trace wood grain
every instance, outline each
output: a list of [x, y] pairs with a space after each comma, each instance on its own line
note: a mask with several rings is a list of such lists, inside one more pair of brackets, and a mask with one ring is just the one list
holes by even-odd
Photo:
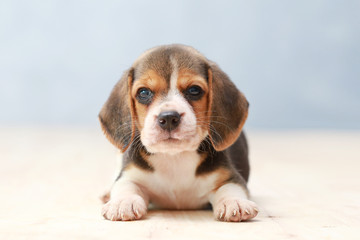
[[144, 220], [133, 222], [113, 222], [104, 220], [100, 215], [101, 205], [99, 198], [112, 182], [115, 163], [115, 151], [102, 134], [100, 129], [72, 128], [0, 128], [0, 194], [0, 239], [263, 239], [359, 239], [360, 231], [360, 132], [314, 131], [264, 132], [248, 131], [252, 164], [249, 186], [253, 200], [260, 205], [260, 215], [252, 221], [239, 223], [224, 223], [215, 221], [211, 211], [150, 211]]

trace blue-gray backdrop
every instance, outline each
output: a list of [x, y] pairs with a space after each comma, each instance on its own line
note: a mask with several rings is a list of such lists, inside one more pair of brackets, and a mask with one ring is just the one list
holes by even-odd
[[247, 97], [251, 105], [247, 126], [253, 128], [321, 128], [360, 129], [360, 1], [327, 1], [323, 0], [283, 1], [228, 1], [194, 0], [171, 1], [162, 0], [102, 1], [79, 0], [75, 1], [31, 1], [1, 0], [0, 5], [0, 124], [96, 125], [97, 114], [118, 78], [144, 50], [160, 44], [181, 43], [193, 46], [220, 65]]

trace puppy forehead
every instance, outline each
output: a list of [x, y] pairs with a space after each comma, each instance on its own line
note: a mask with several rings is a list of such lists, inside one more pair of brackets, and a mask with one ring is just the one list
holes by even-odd
[[149, 79], [154, 77], [159, 78], [164, 81], [169, 88], [172, 75], [176, 72], [180, 72], [185, 73], [188, 75], [200, 75], [202, 78], [207, 79], [207, 62], [205, 58], [195, 50], [189, 47], [184, 46], [180, 45], [170, 45], [168, 46], [164, 46], [149, 50], [142, 55], [133, 65], [134, 69], [134, 82], [140, 79], [148, 78]]

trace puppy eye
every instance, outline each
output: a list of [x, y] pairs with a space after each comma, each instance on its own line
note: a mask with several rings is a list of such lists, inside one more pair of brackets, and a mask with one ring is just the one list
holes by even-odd
[[137, 93], [137, 96], [136, 97], [139, 102], [143, 104], [149, 104], [151, 101], [153, 97], [153, 93], [150, 89], [146, 88], [140, 88]]
[[190, 99], [191, 100], [199, 100], [202, 96], [204, 92], [201, 87], [200, 87], [196, 85], [192, 86], [190, 86], [186, 91], [185, 93], [186, 97]]

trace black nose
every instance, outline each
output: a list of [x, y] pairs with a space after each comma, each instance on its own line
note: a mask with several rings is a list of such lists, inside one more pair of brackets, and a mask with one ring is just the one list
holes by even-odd
[[161, 128], [170, 132], [171, 131], [177, 128], [177, 127], [180, 123], [180, 121], [181, 117], [179, 113], [175, 111], [169, 111], [165, 112], [161, 112], [158, 116], [158, 123]]

